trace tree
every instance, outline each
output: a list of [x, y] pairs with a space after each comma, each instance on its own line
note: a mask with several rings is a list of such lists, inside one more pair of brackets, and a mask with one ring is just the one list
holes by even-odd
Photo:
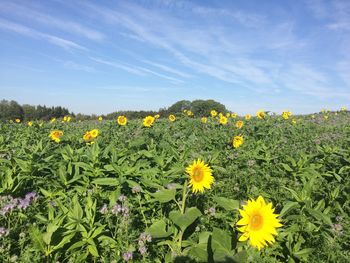
[[191, 102], [187, 100], [182, 100], [177, 102], [168, 108], [168, 110], [167, 110], [170, 115], [170, 113], [174, 114], [177, 113], [181, 113], [186, 109], [191, 109]]

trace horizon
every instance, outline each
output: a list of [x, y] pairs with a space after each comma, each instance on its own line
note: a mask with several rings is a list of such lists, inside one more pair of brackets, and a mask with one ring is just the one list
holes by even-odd
[[296, 114], [306, 114], [318, 112], [324, 109], [336, 111], [343, 107], [350, 108], [350, 1], [330, 0], [271, 1], [267, 2], [255, 1], [221, 1], [217, 3], [208, 1], [142, 0], [116, 2], [102, 1], [98, 4], [91, 1], [78, 1], [71, 3], [59, 0], [49, 1], [14, 1], [0, 2], [0, 31], [2, 35], [0, 42], [0, 89], [3, 99], [16, 101], [20, 104], [59, 106], [67, 108], [74, 113], [104, 115], [117, 111], [136, 110], [155, 111], [171, 105], [180, 100], [213, 99], [225, 105], [227, 109], [240, 115], [253, 114], [260, 109], [279, 113], [287, 109]]

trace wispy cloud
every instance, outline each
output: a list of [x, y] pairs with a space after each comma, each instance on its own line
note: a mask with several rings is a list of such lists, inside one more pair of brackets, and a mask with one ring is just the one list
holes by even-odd
[[84, 71], [90, 73], [95, 71], [96, 70], [92, 67], [85, 65], [80, 64], [72, 61], [65, 61], [63, 64], [65, 68], [71, 69], [74, 70]]
[[135, 74], [140, 76], [144, 76], [146, 75], [143, 71], [131, 66], [125, 65], [121, 63], [113, 61], [111, 61], [99, 58], [93, 57], [88, 57], [92, 60], [101, 64], [107, 65], [118, 69], [121, 69], [130, 73]]
[[158, 68], [162, 70], [179, 76], [185, 78], [190, 78], [194, 77], [193, 75], [186, 73], [162, 64], [147, 60], [141, 60], [145, 63]]
[[6, 15], [7, 14], [16, 15], [17, 17], [29, 19], [31, 22], [36, 21], [40, 23], [41, 25], [46, 27], [49, 26], [57, 28], [63, 31], [71, 33], [75, 35], [80, 36], [96, 41], [101, 41], [106, 38], [105, 34], [93, 29], [87, 27], [83, 25], [76, 22], [65, 19], [60, 19], [55, 17], [35, 10], [31, 7], [26, 7], [23, 3], [20, 5], [13, 2], [4, 2], [6, 1], [0, 3], [0, 12], [2, 12]]
[[53, 35], [40, 32], [36, 30], [17, 23], [2, 19], [0, 19], [0, 28], [3, 29], [7, 30], [26, 36], [32, 38], [44, 40], [54, 45], [58, 46], [67, 50], [77, 49], [86, 51], [88, 49], [72, 41], [59, 37]]

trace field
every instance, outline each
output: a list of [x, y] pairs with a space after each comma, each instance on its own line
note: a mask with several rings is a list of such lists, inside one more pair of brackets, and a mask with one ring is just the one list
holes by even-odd
[[[167, 117], [156, 119], [150, 127], [144, 127], [142, 119], [129, 121], [124, 125], [119, 125], [116, 120], [100, 120], [79, 122], [75, 120], [46, 122], [34, 121], [29, 125], [25, 122], [0, 124], [0, 262], [199, 262], [350, 262], [350, 112], [340, 111], [285, 118], [277, 115], [267, 115], [261, 118], [228, 117], [227, 124], [219, 123], [218, 117], [208, 117], [206, 124], [198, 116], [177, 115], [175, 121], [170, 121]], [[241, 241], [245, 231], [239, 230], [245, 211], [256, 201], [263, 205], [262, 197], [270, 210], [261, 214], [261, 225], [268, 232], [251, 231], [247, 241]], [[233, 144], [234, 136], [243, 136], [243, 143]], [[243, 127], [235, 127], [238, 120], [243, 120]], [[196, 166], [201, 159], [208, 166]], [[52, 134], [55, 130], [64, 132]], [[205, 184], [199, 184], [204, 177]]]

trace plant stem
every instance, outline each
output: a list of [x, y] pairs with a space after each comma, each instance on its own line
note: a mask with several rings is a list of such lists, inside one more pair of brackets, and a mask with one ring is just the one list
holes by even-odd
[[[186, 205], [187, 191], [187, 184], [188, 184], [187, 180], [186, 180], [183, 187], [182, 206], [181, 204], [181, 214], [184, 214], [185, 212]], [[182, 244], [182, 240], [184, 231], [180, 230], [178, 238], [178, 252], [182, 253], [181, 252]]]

